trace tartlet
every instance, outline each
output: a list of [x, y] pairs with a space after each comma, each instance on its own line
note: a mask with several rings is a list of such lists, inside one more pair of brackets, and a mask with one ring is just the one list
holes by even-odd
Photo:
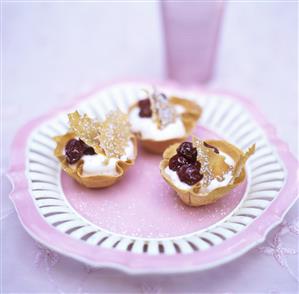
[[245, 165], [247, 160], [255, 151], [255, 145], [253, 145], [244, 153], [237, 147], [223, 140], [208, 140], [202, 141], [197, 138], [193, 137], [193, 141], [180, 144], [175, 144], [168, 147], [163, 154], [163, 159], [160, 163], [160, 172], [165, 181], [173, 188], [184, 203], [189, 206], [200, 206], [212, 203], [223, 197], [238, 185], [243, 182], [246, 177]]
[[122, 113], [118, 110], [108, 113], [103, 123], [90, 118], [85, 113], [82, 117], [77, 111], [68, 115], [69, 119], [70, 129], [65, 135], [53, 137], [57, 144], [54, 153], [61, 165], [62, 169], [79, 183], [88, 188], [102, 188], [110, 186], [117, 182], [125, 173], [128, 168], [134, 164], [137, 156], [137, 142], [135, 136], [131, 133], [127, 115]]
[[154, 91], [151, 93], [147, 93], [147, 97], [133, 104], [129, 109], [129, 120], [132, 127], [132, 131], [145, 149], [153, 153], [160, 154], [169, 146], [175, 143], [184, 141], [191, 133], [201, 115], [202, 109], [198, 104], [190, 100], [172, 96], [168, 98], [165, 94]]

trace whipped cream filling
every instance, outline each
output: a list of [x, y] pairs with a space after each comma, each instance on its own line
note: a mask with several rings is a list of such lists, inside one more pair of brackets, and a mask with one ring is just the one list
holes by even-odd
[[116, 165], [118, 161], [125, 161], [134, 159], [134, 146], [132, 141], [130, 140], [125, 148], [125, 154], [120, 157], [121, 158], [110, 158], [107, 162], [107, 157], [104, 155], [100, 154], [88, 155], [84, 155], [82, 158], [83, 162], [82, 173], [83, 176], [109, 175], [113, 176], [117, 176], [119, 174], [118, 173], [116, 169]]
[[111, 175], [115, 176], [117, 175], [116, 166], [118, 159], [114, 158], [110, 158], [107, 163], [106, 161], [107, 157], [105, 155], [99, 154], [96, 154], [92, 155], [84, 155], [81, 159], [84, 161], [82, 171], [82, 175], [85, 176], [107, 175]]
[[186, 108], [181, 105], [176, 105], [174, 106], [177, 113], [180, 114], [184, 113], [186, 109], [184, 109]]
[[[220, 187], [227, 186], [230, 182], [233, 176], [232, 177], [232, 172], [227, 172], [229, 173], [225, 174], [224, 179], [223, 181], [218, 181], [217, 179], [213, 179], [207, 187], [201, 187], [201, 188], [200, 192], [204, 194], [209, 193], [214, 190]], [[192, 186], [189, 185], [181, 181], [178, 176], [176, 172], [172, 170], [167, 166], [164, 171], [168, 176], [176, 187], [182, 190], [190, 190]], [[220, 151], [219, 154], [225, 157], [225, 162], [229, 165], [234, 166], [235, 162], [229, 155]]]
[[[118, 174], [117, 170], [116, 169], [116, 165], [118, 161], [122, 161], [133, 160], [135, 156], [134, 155], [134, 145], [132, 141], [130, 140], [125, 148], [125, 154], [120, 157], [121, 158], [111, 158], [107, 160], [106, 156], [101, 154], [87, 155], [82, 156], [81, 160], [83, 161], [82, 171], [82, 175], [85, 176], [108, 175], [117, 176]], [[74, 168], [76, 167], [76, 164], [72, 164], [71, 167]]]
[[[150, 118], [139, 117], [139, 108], [135, 107], [130, 111], [129, 118], [132, 127], [131, 128], [134, 133], [140, 133], [143, 139], [153, 139], [156, 141], [162, 141], [185, 136], [186, 132], [184, 125], [180, 117], [177, 118], [175, 122], [168, 125], [164, 129], [159, 129], [156, 123], [152, 120], [151, 116]], [[180, 105], [177, 112], [180, 114], [183, 112], [184, 108]]]

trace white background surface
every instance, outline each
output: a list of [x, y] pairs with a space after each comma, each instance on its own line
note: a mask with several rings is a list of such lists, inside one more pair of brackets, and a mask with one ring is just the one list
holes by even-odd
[[[17, 129], [28, 120], [46, 112], [50, 109], [94, 87], [100, 82], [122, 77], [164, 78], [163, 42], [158, 3], [32, 3], [5, 3], [3, 5], [3, 66], [3, 156], [1, 160], [2, 173], [6, 169], [9, 158], [9, 146]], [[8, 198], [10, 186], [7, 180], [3, 178], [1, 215], [3, 248], [2, 253], [3, 277], [2, 284], [4, 293], [59, 292], [63, 293], [118, 292], [159, 293], [188, 292], [253, 293], [296, 293], [299, 284], [286, 268], [281, 267], [273, 255], [264, 255], [254, 250], [233, 262], [215, 269], [200, 273], [162, 277], [134, 277], [110, 270], [89, 271], [81, 264], [62, 257], [54, 257], [38, 247], [22, 228]], [[225, 13], [214, 78], [209, 86], [213, 88], [230, 90], [247, 96], [258, 105], [269, 120], [276, 126], [279, 136], [289, 143], [291, 151], [295, 153], [297, 149], [297, 10], [295, 2], [230, 2]], [[296, 250], [299, 238], [286, 232], [282, 237], [283, 245]], [[286, 257], [292, 273], [299, 276], [295, 256]], [[297, 205], [287, 216], [288, 221], [295, 222]], [[275, 232], [267, 239], [271, 242]]]

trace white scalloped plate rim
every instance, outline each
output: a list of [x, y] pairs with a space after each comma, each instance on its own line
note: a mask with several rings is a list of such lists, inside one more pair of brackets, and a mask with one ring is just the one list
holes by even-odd
[[[263, 234], [249, 245], [244, 247], [243, 249], [218, 260], [202, 265], [194, 265], [187, 268], [180, 269], [180, 270], [168, 268], [155, 269], [145, 268], [141, 268], [135, 269], [129, 266], [123, 265], [116, 263], [94, 262], [81, 256], [76, 255], [64, 251], [58, 246], [56, 246], [45, 244], [48, 247], [65, 255], [67, 255], [96, 267], [110, 267], [119, 269], [131, 273], [161, 273], [184, 272], [206, 269], [222, 264], [243, 254], [259, 243], [263, 242], [268, 232], [275, 226], [281, 222], [284, 215], [296, 200], [296, 195], [288, 204], [286, 208], [281, 212], [279, 217], [274, 221], [264, 229]], [[18, 204], [14, 195], [18, 189], [17, 185], [13, 185], [16, 181], [14, 174], [13, 164], [8, 175], [13, 186], [11, 196], [19, 217], [23, 225], [32, 237], [44, 244], [44, 240], [40, 239], [37, 235], [32, 232], [23, 221], [22, 210], [21, 205]], [[281, 190], [285, 185], [285, 183], [288, 176], [287, 173], [287, 169], [285, 165], [286, 161], [283, 162], [277, 152], [271, 147], [271, 149], [283, 170], [284, 176], [283, 180], [281, 184]], [[199, 89], [193, 87], [192, 90], [201, 95], [210, 95], [231, 96], [233, 98], [237, 96], [221, 92], [217, 93]], [[265, 138], [270, 139], [275, 135], [272, 128], [262, 119], [264, 126]], [[152, 241], [161, 242], [164, 238], [160, 238], [156, 239], [152, 238], [149, 239], [145, 238], [139, 238], [121, 235], [117, 237], [135, 239], [140, 239], [145, 242]], [[173, 87], [176, 89], [181, 89], [179, 86], [172, 83], [161, 83], [167, 87]], [[233, 212], [224, 219], [209, 227], [206, 231], [211, 229], [218, 225], [218, 223], [223, 222], [233, 214]], [[187, 238], [194, 233], [189, 234], [165, 239], [174, 239]], [[276, 195], [271, 199], [269, 206], [280, 195], [279, 190]], [[265, 212], [269, 213], [269, 207], [265, 207], [261, 215], [265, 214]], [[234, 211], [235, 211], [245, 202], [245, 197], [242, 201]], [[35, 201], [34, 202], [35, 206], [38, 210], [41, 216], [43, 217], [41, 212], [38, 208]], [[249, 225], [254, 223], [254, 219], [253, 222], [245, 225], [244, 232]], [[31, 131], [30, 138], [34, 136], [35, 130]], [[41, 129], [43, 125], [38, 125], [35, 129]], [[191, 252], [184, 254], [184, 252], [179, 254], [181, 255], [193, 254]], [[287, 149], [287, 157], [292, 157]], [[105, 91], [106, 87], [101, 87], [101, 91]], [[30, 175], [27, 171], [26, 174], [28, 180]], [[107, 231], [106, 233], [113, 235], [114, 233]], [[195, 234], [200, 234], [203, 230], [195, 233]], [[32, 194], [31, 188], [28, 193]], [[248, 169], [249, 175], [250, 178], [250, 169]], [[88, 98], [83, 103], [83, 104], [87, 102]], [[141, 83], [137, 83], [139, 88], [140, 84]], [[277, 141], [277, 137], [273, 138]], [[28, 142], [32, 142], [29, 138]], [[282, 143], [279, 141], [277, 145]], [[279, 149], [283, 149], [281, 145]], [[76, 212], [77, 216], [81, 216]], [[240, 232], [236, 232], [237, 236]], [[293, 158], [289, 159], [293, 161]], [[151, 83], [146, 83], [147, 84], [153, 84]], [[183, 87], [183, 92], [185, 91]], [[48, 124], [49, 120], [47, 120]], [[250, 186], [250, 182], [248, 186]], [[67, 203], [66, 197], [65, 199]]]

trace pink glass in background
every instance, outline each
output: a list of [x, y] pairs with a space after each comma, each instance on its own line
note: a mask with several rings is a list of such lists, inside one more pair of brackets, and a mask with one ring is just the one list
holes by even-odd
[[164, 28], [164, 35], [166, 52], [165, 54], [167, 74], [169, 79], [178, 81], [182, 83], [206, 82], [212, 77], [215, 60], [215, 56], [224, 5], [224, 1], [218, 2], [171, 2], [162, 0], [161, 3]]

